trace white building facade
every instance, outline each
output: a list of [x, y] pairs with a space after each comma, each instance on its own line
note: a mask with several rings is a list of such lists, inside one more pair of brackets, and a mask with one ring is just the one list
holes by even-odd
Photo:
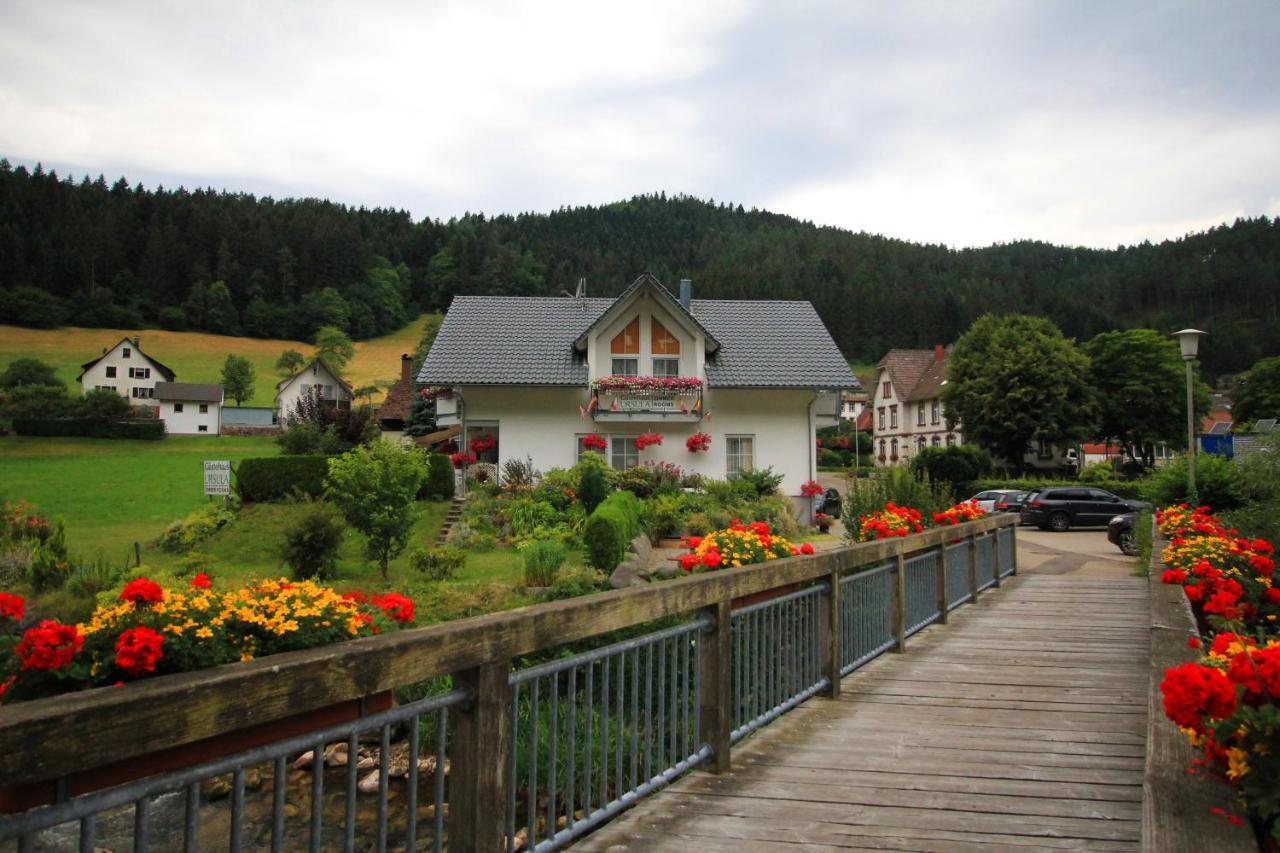
[[[618, 299], [456, 297], [419, 375], [419, 384], [450, 389], [437, 398], [437, 422], [441, 427], [460, 426], [459, 449], [467, 450], [474, 439], [493, 438], [493, 448], [476, 455], [498, 466], [511, 459], [531, 459], [537, 470], [571, 467], [592, 441], [604, 441], [603, 453], [615, 468], [664, 463], [717, 480], [769, 466], [782, 475], [781, 491], [794, 497], [816, 473], [816, 429], [837, 423], [842, 391], [859, 385], [809, 303], [693, 300], [687, 282], [678, 301], [652, 275], [639, 278]], [[704, 433], [710, 440], [705, 449], [690, 450], [688, 440]], [[661, 435], [661, 443], [637, 447], [638, 437]], [[797, 349], [793, 335], [806, 336], [805, 349]]]
[[931, 350], [893, 349], [877, 365], [876, 381], [872, 391], [873, 439], [873, 453], [877, 466], [904, 464], [926, 447], [945, 447], [964, 443], [960, 428], [948, 429], [941, 397], [950, 349], [940, 345]]
[[278, 383], [275, 401], [278, 422], [282, 423], [294, 412], [300, 399], [308, 395], [316, 394], [323, 403], [345, 408], [350, 406], [354, 396], [351, 386], [334, 373], [321, 359], [317, 358], [294, 375]]
[[123, 339], [112, 347], [106, 349], [100, 357], [82, 365], [82, 372], [78, 378], [84, 393], [93, 390], [108, 390], [119, 394], [135, 405], [152, 405], [156, 385], [160, 382], [171, 382], [176, 378], [173, 371], [141, 351], [139, 337]]
[[154, 396], [159, 408], [159, 418], [164, 421], [167, 433], [177, 435], [219, 435], [221, 431], [221, 415], [224, 399], [223, 389], [221, 385], [186, 383], [162, 382], [156, 385]]

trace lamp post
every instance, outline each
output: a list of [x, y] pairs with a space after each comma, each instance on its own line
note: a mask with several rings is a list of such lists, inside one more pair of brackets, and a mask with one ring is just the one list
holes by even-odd
[[1193, 387], [1193, 363], [1197, 354], [1199, 338], [1207, 333], [1200, 330], [1188, 328], [1172, 333], [1178, 340], [1186, 367], [1186, 399], [1188, 446], [1188, 493], [1189, 503], [1198, 504], [1196, 480], [1196, 458]]

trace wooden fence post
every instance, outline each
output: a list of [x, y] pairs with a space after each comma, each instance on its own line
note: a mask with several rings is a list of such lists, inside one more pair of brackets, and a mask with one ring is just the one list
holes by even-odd
[[939, 567], [937, 574], [936, 596], [939, 613], [938, 624], [946, 624], [948, 620], [948, 611], [949, 607], [947, 559], [947, 546], [944, 540], [939, 545], [938, 551]]
[[727, 772], [731, 765], [731, 743], [732, 721], [730, 710], [732, 702], [732, 642], [731, 604], [729, 600], [721, 600], [704, 611], [714, 619], [714, 625], [697, 640], [702, 644], [699, 677], [699, 718], [702, 737], [713, 750], [710, 759], [702, 765], [702, 769], [717, 774]]
[[819, 634], [821, 671], [829, 680], [830, 684], [824, 695], [831, 698], [839, 698], [841, 690], [842, 645], [842, 614], [840, 572], [837, 567], [828, 576], [828, 593], [821, 598], [820, 609]]
[[457, 713], [450, 751], [449, 806], [450, 848], [467, 853], [488, 853], [505, 848], [504, 835], [506, 825], [508, 744], [514, 733], [509, 731], [510, 695], [508, 661], [490, 662], [455, 675], [455, 685], [470, 692], [472, 700]]
[[895, 651], [901, 653], [906, 651], [906, 596], [905, 573], [905, 559], [900, 546], [896, 554], [896, 566], [894, 574], [891, 621], [896, 643]]

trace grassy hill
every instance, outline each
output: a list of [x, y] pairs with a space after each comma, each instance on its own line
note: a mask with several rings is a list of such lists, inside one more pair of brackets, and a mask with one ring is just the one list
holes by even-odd
[[[140, 336], [142, 351], [174, 370], [179, 382], [219, 383], [222, 365], [228, 353], [248, 357], [254, 365], [257, 378], [254, 397], [245, 405], [268, 406], [273, 405], [275, 384], [279, 379], [273, 365], [284, 350], [292, 348], [309, 356], [313, 345], [301, 341], [260, 339], [193, 332], [177, 332], [155, 329], [96, 329], [69, 327], [49, 330], [0, 325], [0, 371], [17, 358], [34, 357], [54, 366], [70, 388], [74, 389], [81, 365], [97, 356], [124, 337]], [[354, 387], [399, 379], [401, 353], [414, 353], [428, 315], [424, 314], [390, 335], [355, 343], [355, 356], [344, 376]]]

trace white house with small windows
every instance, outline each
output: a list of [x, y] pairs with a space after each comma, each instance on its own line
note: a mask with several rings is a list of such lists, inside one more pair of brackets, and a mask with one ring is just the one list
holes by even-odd
[[[666, 463], [713, 478], [731, 477], [742, 471], [770, 467], [783, 475], [782, 490], [793, 497], [816, 472], [815, 429], [837, 423], [843, 391], [860, 387], [810, 302], [692, 299], [692, 282], [682, 281], [678, 298], [645, 273], [616, 298], [456, 296], [417, 378], [419, 384], [444, 389], [437, 399], [437, 422], [443, 429], [458, 427], [458, 449], [478, 448], [478, 460], [500, 466], [508, 460], [529, 458], [538, 470], [572, 466], [583, 452], [599, 446], [614, 467]], [[706, 447], [691, 449], [690, 438], [708, 436]]]
[[224, 398], [223, 386], [214, 384], [160, 382], [155, 385], [154, 398], [159, 408], [159, 418], [165, 422], [166, 431], [170, 434], [185, 435], [219, 435], [221, 431], [221, 415]]
[[352, 387], [331, 370], [321, 358], [316, 358], [296, 373], [278, 383], [275, 401], [277, 420], [282, 423], [294, 412], [300, 399], [308, 395], [316, 395], [323, 404], [349, 408], [354, 396]]
[[941, 393], [946, 381], [946, 368], [951, 348], [939, 345], [930, 350], [892, 349], [877, 365], [876, 381], [872, 392], [873, 438], [873, 454], [878, 465], [891, 465], [905, 463], [926, 447], [952, 446], [963, 442], [960, 430], [947, 427]]
[[101, 356], [82, 365], [82, 371], [78, 378], [84, 393], [93, 390], [108, 390], [119, 394], [135, 405], [153, 405], [154, 388], [160, 382], [172, 382], [175, 378], [175, 372], [140, 350], [140, 337], [122, 338], [117, 344], [104, 350]]

